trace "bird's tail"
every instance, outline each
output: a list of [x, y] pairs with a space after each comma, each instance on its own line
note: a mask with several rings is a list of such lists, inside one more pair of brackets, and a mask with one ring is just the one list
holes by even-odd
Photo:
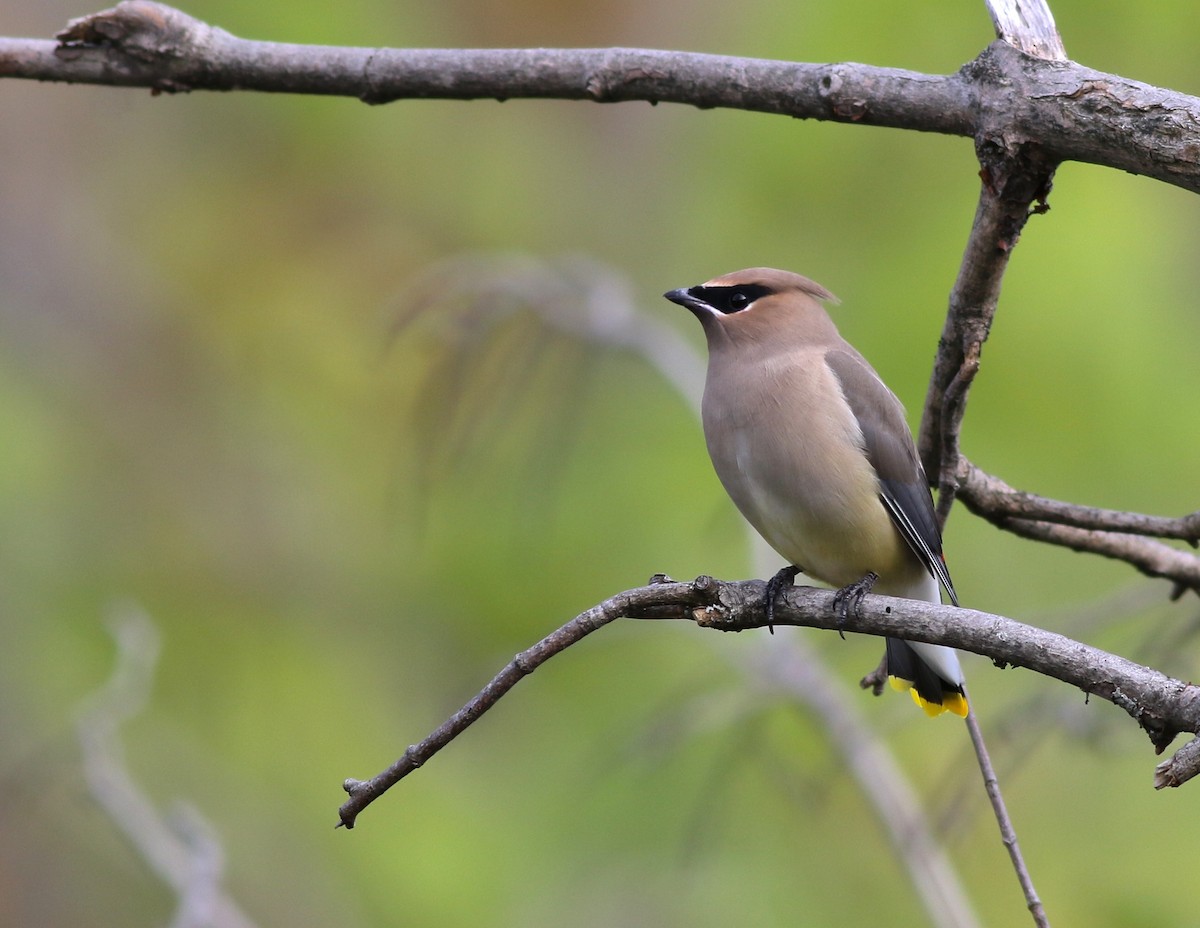
[[966, 717], [969, 707], [964, 691], [964, 682], [956, 651], [948, 647], [888, 638], [886, 642], [886, 670], [893, 689], [908, 691], [917, 705], [929, 716], [933, 717], [948, 711], [960, 717]]

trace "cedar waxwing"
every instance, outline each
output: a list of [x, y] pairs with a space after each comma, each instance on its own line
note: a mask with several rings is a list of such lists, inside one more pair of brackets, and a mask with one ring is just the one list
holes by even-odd
[[[801, 275], [769, 268], [749, 268], [698, 285], [665, 293], [666, 298], [689, 309], [701, 321], [710, 351], [701, 414], [707, 446], [718, 477], [744, 517], [789, 564], [767, 587], [768, 617], [778, 591], [793, 580], [797, 571], [839, 588], [843, 611], [847, 600], [857, 602], [870, 589], [893, 596], [941, 603], [939, 582], [958, 605], [945, 562], [929, 487], [900, 403], [858, 351], [844, 341], [819, 301], [837, 300], [824, 288]], [[909, 690], [914, 700], [931, 716], [947, 711], [965, 717], [968, 709], [957, 652], [948, 647], [887, 638], [885, 667], [894, 687]]]

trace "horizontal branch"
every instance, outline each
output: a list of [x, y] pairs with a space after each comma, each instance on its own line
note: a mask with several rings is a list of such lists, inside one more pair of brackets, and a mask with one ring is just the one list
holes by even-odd
[[[774, 611], [774, 624], [840, 630], [942, 644], [988, 656], [999, 666], [1020, 666], [1062, 681], [1123, 708], [1146, 732], [1159, 753], [1182, 731], [1200, 733], [1200, 688], [1066, 637], [986, 612], [875, 595], [866, 596], [858, 613], [840, 622], [833, 608], [834, 593], [806, 586], [786, 591]], [[343, 786], [350, 797], [340, 808], [340, 825], [353, 828], [357, 815], [380, 795], [423, 764], [465, 730], [522, 679], [554, 655], [618, 618], [690, 620], [701, 626], [726, 631], [739, 631], [766, 625], [763, 581], [722, 582], [706, 576], [684, 584], [660, 577], [649, 586], [620, 593], [586, 611], [514, 659], [473, 698], [426, 739], [408, 748], [399, 760], [369, 781], [347, 779]]]
[[151, 0], [127, 0], [115, 8], [72, 21], [56, 41], [0, 38], [0, 77], [152, 88], [156, 91], [230, 90], [344, 95], [375, 103], [414, 98], [472, 99], [549, 98], [611, 102], [625, 101], [674, 102], [705, 108], [720, 107], [933, 132], [976, 138], [994, 134], [1035, 142], [1045, 149], [1047, 161], [1077, 160], [1105, 165], [1200, 192], [1200, 148], [1193, 143], [1200, 125], [1200, 99], [1064, 62], [1030, 58], [1003, 42], [995, 42], [959, 72], [942, 76], [857, 64], [814, 64], [642, 49], [395, 49], [316, 46], [245, 40]]
[[153, 88], [165, 92], [233, 90], [350, 96], [375, 105], [403, 99], [483, 99], [546, 98], [600, 102], [676, 102], [704, 108], [721, 107], [820, 119], [841, 118], [969, 136], [972, 123], [967, 85], [957, 78], [859, 65], [821, 65], [636, 48], [560, 49], [406, 49], [316, 46], [241, 39], [166, 6], [144, 0], [127, 0], [111, 10], [75, 20], [59, 36], [61, 43], [7, 39], [0, 41], [0, 76]]

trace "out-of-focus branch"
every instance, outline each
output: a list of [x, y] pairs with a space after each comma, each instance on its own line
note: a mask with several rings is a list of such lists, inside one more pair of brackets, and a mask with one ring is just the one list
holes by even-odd
[[1075, 160], [1101, 164], [1200, 192], [1200, 151], [1193, 143], [1200, 120], [1200, 100], [1063, 61], [1035, 59], [1000, 39], [957, 73], [943, 76], [852, 63], [813, 64], [643, 49], [398, 49], [313, 46], [245, 40], [151, 0], [127, 0], [116, 7], [72, 21], [58, 41], [0, 38], [0, 77], [153, 88], [156, 92], [231, 90], [342, 95], [373, 103], [416, 98], [467, 99], [553, 98], [610, 102], [673, 102], [704, 108], [718, 107], [943, 133], [980, 139], [994, 126], [1007, 126], [1011, 137], [1041, 148], [1047, 163]]
[[791, 698], [816, 714], [847, 770], [874, 808], [892, 845], [897, 858], [909, 873], [913, 887], [923, 902], [930, 923], [938, 928], [968, 928], [980, 924], [949, 856], [938, 839], [911, 782], [887, 746], [868, 725], [857, 704], [847, 701], [847, 684], [833, 673], [802, 637], [792, 637], [786, 641], [771, 641], [772, 647], [760, 649], [748, 666], [756, 681], [785, 690]]
[[[979, 611], [875, 595], [865, 598], [859, 613], [841, 620], [833, 606], [834, 592], [800, 586], [783, 595], [775, 610], [774, 623], [854, 632], [941, 644], [985, 655], [1000, 665], [1021, 666], [1080, 688], [1123, 709], [1145, 730], [1159, 753], [1181, 732], [1200, 732], [1200, 688], [1077, 641], [1003, 617]], [[351, 797], [340, 808], [340, 825], [350, 828], [365, 807], [455, 739], [517, 683], [551, 657], [617, 618], [690, 620], [703, 627], [733, 632], [767, 625], [763, 601], [766, 585], [761, 581], [724, 582], [702, 576], [687, 584], [660, 578], [649, 586], [622, 592], [589, 609], [529, 649], [519, 654], [477, 695], [420, 744], [410, 746], [393, 765], [368, 781], [346, 779], [344, 787]]]
[[254, 923], [221, 888], [223, 852], [216, 835], [194, 808], [182, 803], [167, 817], [161, 815], [127, 770], [119, 737], [120, 726], [143, 710], [149, 694], [159, 651], [158, 631], [148, 617], [137, 608], [125, 607], [112, 620], [112, 632], [117, 645], [116, 663], [111, 678], [79, 713], [77, 724], [86, 780], [91, 794], [150, 869], [172, 889], [179, 901], [171, 928], [253, 928]]

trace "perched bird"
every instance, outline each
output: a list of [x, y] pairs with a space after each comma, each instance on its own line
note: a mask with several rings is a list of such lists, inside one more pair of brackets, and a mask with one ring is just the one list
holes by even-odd
[[[820, 302], [836, 300], [829, 291], [801, 275], [769, 268], [750, 268], [664, 294], [666, 298], [690, 310], [703, 325], [710, 354], [701, 413], [707, 446], [718, 477], [744, 517], [789, 564], [768, 586], [767, 602], [769, 618], [778, 592], [800, 572], [838, 588], [843, 611], [847, 600], [857, 603], [869, 591], [940, 604], [940, 583], [957, 606], [929, 489], [901, 404], [859, 352], [843, 339]], [[931, 716], [947, 711], [965, 717], [968, 709], [957, 652], [948, 647], [887, 638], [885, 667], [894, 687], [909, 690], [915, 702]]]

